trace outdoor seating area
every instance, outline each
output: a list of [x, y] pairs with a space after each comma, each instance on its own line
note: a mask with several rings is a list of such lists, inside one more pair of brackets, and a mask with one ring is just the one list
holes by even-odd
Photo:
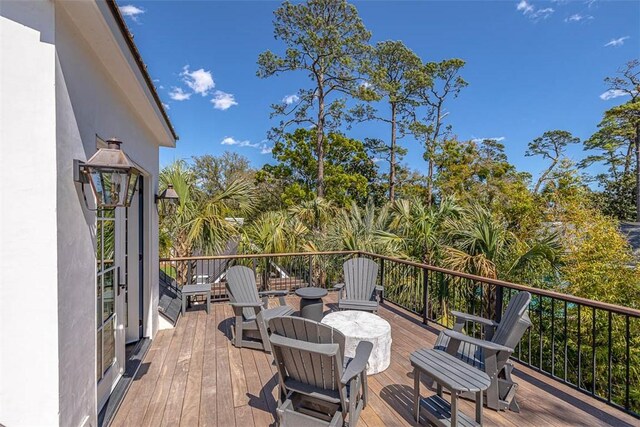
[[[271, 354], [261, 350], [234, 346], [233, 338], [234, 312], [228, 301], [211, 304], [210, 314], [202, 307], [191, 309], [179, 320], [176, 328], [159, 332], [113, 421], [113, 426], [142, 425], [266, 426], [275, 424], [278, 418], [279, 386], [278, 368]], [[359, 414], [357, 426], [402, 426], [417, 425], [414, 416], [414, 375], [411, 354], [420, 349], [430, 349], [436, 346], [442, 327], [424, 325], [420, 317], [386, 301], [379, 305], [378, 315], [390, 324], [392, 337], [390, 365], [379, 373], [364, 376], [368, 390], [366, 405]], [[637, 425], [637, 419], [514, 361], [511, 376], [519, 386], [517, 394], [520, 411], [496, 411], [485, 407], [482, 413], [483, 425], [516, 426], [612, 425], [619, 426]], [[457, 398], [457, 410], [471, 420], [476, 413], [475, 401]], [[324, 299], [324, 314], [338, 311], [338, 292], [331, 292]], [[432, 402], [437, 390], [429, 387], [430, 379], [422, 374], [421, 397]], [[301, 299], [292, 294], [286, 297], [284, 305], [299, 310]], [[418, 425], [429, 425], [426, 410], [421, 410]], [[277, 298], [270, 298], [269, 308], [281, 307]], [[443, 400], [451, 398], [445, 394]]]

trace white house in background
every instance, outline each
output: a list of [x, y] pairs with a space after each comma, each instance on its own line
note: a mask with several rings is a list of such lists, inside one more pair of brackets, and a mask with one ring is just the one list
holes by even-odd
[[[174, 147], [177, 137], [113, 0], [57, 1], [0, 1], [0, 424], [8, 426], [98, 426], [99, 415], [122, 376], [125, 365], [125, 344], [153, 337], [158, 327], [158, 217], [155, 200], [158, 191], [159, 147]], [[74, 181], [74, 158], [86, 162], [102, 145], [101, 138], [117, 137], [123, 142], [122, 149], [141, 168], [142, 176], [130, 207], [95, 212], [86, 206], [81, 184]], [[90, 208], [95, 202], [89, 185], [83, 185]]]

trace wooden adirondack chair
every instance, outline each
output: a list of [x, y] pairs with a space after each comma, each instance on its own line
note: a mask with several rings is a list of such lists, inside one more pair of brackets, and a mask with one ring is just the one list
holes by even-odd
[[[290, 315], [295, 311], [293, 307], [286, 305], [284, 298], [288, 291], [272, 291], [258, 292], [254, 271], [244, 266], [233, 266], [226, 272], [226, 287], [235, 316], [233, 343], [235, 347], [248, 347], [263, 350], [267, 352], [271, 351], [268, 334], [267, 322], [273, 317]], [[269, 296], [279, 296], [280, 306], [275, 308], [267, 308]]]
[[355, 310], [370, 311], [376, 313], [378, 309], [378, 293], [382, 291], [382, 287], [376, 286], [378, 270], [378, 265], [375, 261], [365, 258], [354, 258], [346, 261], [343, 265], [344, 277], [344, 283], [337, 284], [335, 288], [339, 290], [338, 308], [342, 310]]
[[[443, 330], [436, 341], [435, 348], [446, 351], [473, 366], [487, 373], [491, 379], [491, 384], [486, 393], [487, 407], [497, 410], [504, 410], [509, 409], [519, 413], [519, 408], [515, 396], [517, 385], [512, 378], [513, 364], [508, 360], [525, 332], [531, 325], [528, 313], [528, 309], [531, 298], [531, 293], [525, 291], [521, 291], [511, 298], [500, 323], [495, 321], [464, 313], [452, 311], [455, 321], [454, 330]], [[462, 331], [468, 321], [482, 325], [484, 332], [483, 340], [465, 335]], [[474, 395], [464, 396], [474, 398]]]
[[345, 338], [342, 333], [331, 327], [312, 320], [294, 317], [275, 317], [268, 322], [271, 332], [270, 340], [279, 375], [279, 406], [277, 410], [279, 425], [287, 427], [343, 426], [356, 427], [361, 410], [366, 406], [368, 394], [366, 368], [373, 345], [367, 341], [363, 341], [358, 344], [354, 359], [345, 360], [344, 355]]

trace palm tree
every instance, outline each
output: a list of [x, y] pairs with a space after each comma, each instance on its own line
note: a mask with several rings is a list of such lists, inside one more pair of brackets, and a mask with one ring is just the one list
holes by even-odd
[[[196, 254], [209, 255], [214, 254], [224, 249], [231, 238], [238, 235], [239, 231], [236, 224], [226, 219], [230, 217], [248, 215], [254, 208], [254, 188], [252, 183], [242, 179], [234, 181], [221, 191], [209, 197], [198, 187], [195, 174], [189, 165], [184, 160], [178, 160], [163, 169], [160, 174], [160, 186], [161, 190], [171, 184], [180, 198], [175, 213], [160, 216], [160, 239], [163, 255], [178, 257], [188, 257]], [[186, 278], [187, 270], [185, 263], [180, 263], [176, 267], [182, 284]]]
[[[447, 220], [445, 238], [447, 242], [443, 264], [450, 269], [493, 279], [507, 279], [524, 275], [532, 271], [540, 272], [546, 270], [557, 270], [560, 264], [560, 247], [554, 234], [543, 235], [529, 241], [519, 240], [507, 227], [507, 223], [482, 206], [476, 204], [468, 208], [459, 218]], [[463, 292], [462, 298], [476, 298], [479, 285], [484, 315], [490, 317], [495, 314], [496, 287], [459, 279], [455, 284]]]

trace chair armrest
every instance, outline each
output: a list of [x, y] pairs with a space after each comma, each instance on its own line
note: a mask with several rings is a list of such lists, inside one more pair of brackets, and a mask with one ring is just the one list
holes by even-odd
[[454, 311], [452, 309], [451, 314], [457, 319], [461, 319], [465, 321], [470, 321], [484, 325], [494, 327], [498, 327], [499, 323], [492, 320], [462, 312]]
[[259, 296], [286, 296], [288, 293], [288, 291], [284, 290], [274, 290], [270, 291], [261, 291], [259, 292]]
[[269, 339], [272, 345], [280, 347], [285, 347], [291, 349], [305, 351], [309, 351], [331, 357], [337, 355], [339, 350], [339, 344], [321, 344], [308, 342], [289, 338], [274, 333], [270, 335]]
[[279, 301], [279, 304], [282, 306], [286, 305], [285, 297], [288, 293], [288, 291], [284, 290], [273, 290], [271, 291], [263, 291], [259, 292], [259, 296], [263, 299], [262, 300], [266, 307], [267, 305], [268, 307], [268, 301], [270, 296], [277, 296]]
[[376, 285], [375, 287], [375, 291], [378, 292], [382, 292], [384, 289], [385, 288], [381, 285]]
[[475, 345], [480, 348], [497, 352], [502, 351], [512, 353], [513, 349], [505, 346], [488, 341], [471, 337], [460, 332], [455, 331], [446, 329], [441, 332], [453, 340], [462, 341], [471, 344]]
[[253, 302], [239, 303], [236, 302], [232, 303], [228, 303], [233, 307], [247, 308], [254, 307], [261, 307], [263, 306], [263, 302]]
[[340, 291], [341, 290], [344, 288], [345, 284], [343, 283], [336, 283], [338, 284], [334, 284], [333, 288]]
[[372, 342], [366, 341], [361, 341], [358, 345], [356, 349], [354, 358], [348, 364], [341, 378], [341, 382], [346, 385], [352, 378], [363, 372], [366, 368], [373, 346]]

